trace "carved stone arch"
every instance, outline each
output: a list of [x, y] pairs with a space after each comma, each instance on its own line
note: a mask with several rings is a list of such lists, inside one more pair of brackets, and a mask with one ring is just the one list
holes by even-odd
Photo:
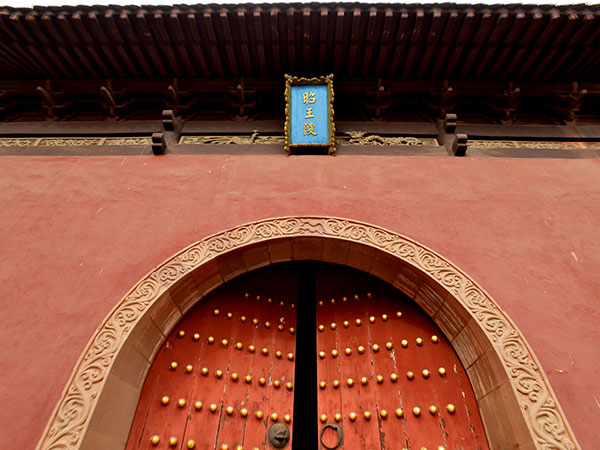
[[112, 309], [96, 332], [78, 361], [38, 445], [38, 449], [73, 449], [124, 448], [146, 373], [157, 351], [175, 325], [188, 310], [204, 296], [227, 281], [243, 273], [274, 263], [293, 260], [312, 260], [336, 263], [360, 269], [396, 286], [421, 306], [445, 334], [465, 367], [476, 396], [491, 449], [576, 449], [580, 448], [542, 368], [520, 331], [489, 295], [461, 270], [433, 251], [403, 236], [376, 226], [344, 219], [317, 217], [285, 217], [264, 220], [244, 225], [210, 236], [186, 248], [149, 273]]

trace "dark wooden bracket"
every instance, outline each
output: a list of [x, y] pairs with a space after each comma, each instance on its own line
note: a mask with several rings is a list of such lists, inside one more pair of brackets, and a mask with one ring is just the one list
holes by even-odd
[[554, 116], [555, 121], [559, 123], [570, 124], [575, 123], [584, 98], [588, 93], [588, 89], [579, 89], [579, 84], [576, 82], [572, 82], [570, 92], [564, 93], [557, 93], [554, 98], [554, 103], [550, 105], [548, 109]]
[[490, 100], [484, 100], [484, 103], [491, 117], [487, 118], [493, 123], [509, 124], [513, 122], [515, 113], [517, 109], [521, 91], [520, 87], [515, 87], [513, 82], [509, 81], [506, 88], [500, 93], [493, 94]]
[[446, 114], [444, 118], [443, 125], [443, 130], [444, 130], [446, 134], [454, 134], [456, 130], [457, 122], [457, 115], [455, 114]]
[[125, 89], [117, 90], [113, 88], [111, 80], [108, 80], [106, 84], [100, 87], [100, 92], [104, 100], [103, 105], [110, 119], [114, 120], [118, 120], [122, 112], [134, 102], [131, 100], [118, 103], [117, 99], [125, 94], [126, 90]]
[[436, 119], [444, 117], [448, 112], [453, 110], [457, 106], [456, 93], [454, 88], [450, 86], [448, 80], [443, 80], [441, 89], [428, 89], [428, 97], [422, 100], [427, 110], [429, 110], [432, 117]]
[[167, 88], [167, 99], [166, 103], [170, 110], [171, 108], [175, 115], [179, 116], [183, 113], [188, 111], [190, 108], [198, 103], [198, 98], [194, 99], [191, 99], [192, 92], [189, 90], [179, 89], [179, 81], [176, 77]]
[[376, 89], [366, 89], [366, 95], [367, 99], [361, 102], [368, 112], [367, 119], [374, 122], [379, 122], [387, 120], [387, 112], [393, 104], [393, 100], [383, 101], [390, 98], [390, 92], [388, 88], [387, 91], [380, 77], [377, 80], [377, 85]]
[[14, 110], [17, 105], [17, 99], [11, 99], [9, 90], [0, 90], [0, 116], [5, 117], [10, 116], [11, 112]]
[[167, 147], [165, 137], [165, 132], [156, 132], [152, 134], [152, 150], [155, 155], [164, 154]]
[[64, 97], [66, 96], [66, 89], [58, 91], [53, 89], [50, 80], [46, 80], [44, 87], [38, 85], [36, 88], [36, 92], [40, 95], [42, 105], [48, 118], [52, 119], [56, 119], [62, 116], [64, 116], [68, 109], [75, 104], [75, 100], [68, 101], [64, 101]]
[[463, 133], [457, 133], [457, 114], [446, 114], [443, 121], [438, 121], [437, 125], [438, 131], [438, 142], [445, 147], [449, 155], [456, 156], [465, 156], [467, 148], [468, 136]]
[[163, 110], [162, 112], [161, 131], [152, 134], [152, 147], [153, 153], [157, 155], [167, 153], [178, 143], [181, 135], [181, 131], [183, 127], [183, 121], [175, 116], [174, 110]]
[[452, 153], [456, 156], [465, 156], [467, 150], [468, 136], [465, 134], [456, 134], [453, 139], [451, 147]]
[[253, 88], [253, 89], [246, 87], [246, 83], [243, 76], [235, 88], [230, 88], [229, 92], [234, 98], [229, 100], [229, 104], [233, 107], [236, 113], [232, 118], [234, 120], [251, 120], [257, 117], [256, 116], [250, 117], [250, 111], [260, 102], [257, 100], [249, 101], [248, 98], [253, 96], [257, 93], [257, 89]]

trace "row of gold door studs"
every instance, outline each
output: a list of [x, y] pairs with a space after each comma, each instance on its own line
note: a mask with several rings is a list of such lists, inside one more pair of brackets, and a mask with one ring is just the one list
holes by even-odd
[[[428, 409], [430, 415], [434, 416], [438, 415], [439, 411], [438, 407], [432, 404]], [[395, 417], [399, 419], [403, 418], [405, 414], [403, 408], [397, 408], [394, 413]], [[385, 421], [390, 415], [387, 410], [383, 409], [379, 411], [379, 417]], [[359, 416], [356, 412], [350, 412], [348, 415], [348, 419], [352, 422], [356, 421]], [[412, 412], [415, 417], [420, 417], [422, 413], [421, 409], [416, 406], [412, 408]], [[365, 421], [370, 421], [373, 415], [370, 411], [365, 411], [362, 415]], [[454, 414], [457, 410], [453, 404], [449, 404], [445, 407], [450, 414]], [[320, 414], [319, 420], [323, 423], [328, 423], [329, 417], [325, 414]], [[339, 423], [343, 420], [342, 414], [338, 413], [333, 416], [334, 420]]]
[[[368, 322], [371, 324], [376, 324], [377, 318], [372, 315], [368, 317]], [[363, 320], [359, 318], [354, 320], [354, 324], [358, 327], [362, 326]], [[347, 320], [343, 320], [342, 324], [344, 328], [348, 328], [351, 326], [351, 322]], [[331, 322], [329, 326], [331, 330], [335, 330], [339, 327], [336, 322]], [[317, 329], [321, 332], [324, 332], [327, 327], [323, 324], [319, 324]], [[386, 314], [382, 314], [381, 319], [385, 322], [389, 321], [389, 316]], [[401, 320], [402, 317], [402, 311], [396, 312], [396, 317]]]
[[[228, 416], [233, 416], [235, 413], [235, 408], [232, 406], [227, 406], [224, 410]], [[196, 411], [201, 411], [203, 408], [203, 402], [199, 401], [194, 401], [193, 406]], [[216, 413], [220, 407], [216, 404], [212, 403], [208, 406], [208, 410], [212, 413]], [[177, 401], [177, 406], [182, 409], [188, 404], [185, 399], [182, 398]], [[249, 412], [247, 408], [241, 408], [239, 411], [240, 416], [244, 418], [248, 416]], [[164, 395], [161, 399], [161, 405], [166, 406], [170, 403], [170, 398]], [[264, 414], [260, 409], [255, 412], [255, 418], [259, 420], [263, 420]], [[271, 421], [279, 421], [279, 414], [275, 412], [270, 415]], [[291, 423], [291, 417], [289, 414], [285, 414], [282, 419], [287, 423]]]
[[[326, 303], [331, 303], [329, 304], [334, 305], [336, 304], [336, 300], [335, 298], [331, 298], [328, 302], [324, 300], [322, 300], [318, 301], [318, 305], [319, 307], [323, 307]], [[361, 297], [357, 294], [352, 295], [352, 300], [359, 301]], [[346, 296], [342, 296], [344, 297], [341, 297], [341, 302], [345, 303], [350, 299]], [[372, 298], [372, 293], [367, 291], [366, 296], [368, 299]]]
[[[381, 350], [381, 346], [378, 344], [372, 344], [371, 349], [375, 354]], [[387, 341], [385, 345], [386, 349], [391, 351], [395, 347], [391, 341]], [[364, 354], [366, 350], [365, 346], [360, 345], [356, 348], [359, 354]], [[347, 356], [351, 356], [353, 352], [352, 347], [346, 347], [344, 352]], [[338, 357], [340, 353], [336, 348], [331, 351], [331, 355], [334, 359]], [[407, 340], [401, 340], [401, 348], [407, 348], [409, 344]], [[415, 339], [418, 346], [423, 346], [423, 339], [419, 337]], [[326, 356], [326, 351], [319, 351], [319, 359], [324, 359]], [[439, 338], [434, 335], [431, 338], [432, 342], [437, 344], [439, 342]]]
[[[223, 378], [224, 373], [221, 369], [214, 370], [214, 376], [219, 379]], [[230, 375], [230, 379], [235, 382], [236, 382], [240, 379], [240, 375], [236, 372], [232, 372]], [[209, 376], [209, 370], [206, 366], [200, 369], [201, 375], [205, 376]], [[251, 383], [253, 378], [252, 375], [248, 374], [243, 378], [246, 383], [249, 384]], [[258, 379], [259, 384], [262, 386], [266, 385], [267, 381], [263, 376]], [[273, 380], [272, 384], [275, 388], [279, 388], [281, 386], [281, 382], [278, 380]], [[176, 370], [178, 366], [177, 362], [173, 361], [169, 366], [171, 370]], [[292, 382], [286, 382], [285, 386], [287, 390], [292, 390], [293, 386]], [[187, 365], [185, 368], [186, 373], [191, 373], [193, 370], [193, 366]]]
[[[271, 297], [267, 297], [266, 299], [267, 303], [269, 303], [273, 304], [277, 303], [282, 307], [286, 305], [285, 301], [281, 300], [277, 302]], [[251, 295], [247, 292], [243, 294], [245, 299], [250, 299]], [[262, 300], [264, 298], [257, 294], [254, 298], [258, 301]], [[288, 305], [291, 309], [295, 309], [296, 305], [292, 303]]]
[[[200, 340], [201, 337], [199, 333], [194, 333], [192, 336], [192, 340], [196, 342]], [[286, 326], [281, 323], [276, 326], [278, 331], [282, 332], [286, 330]], [[262, 323], [266, 329], [270, 329], [272, 325], [271, 321], [266, 321]], [[186, 334], [185, 330], [181, 330], [177, 333], [179, 338], [183, 338]], [[248, 320], [247, 316], [242, 315], [239, 319], [243, 324]], [[258, 318], [253, 318], [252, 323], [256, 326], [258, 326], [260, 322]], [[289, 327], [288, 330], [290, 334], [295, 334], [295, 327]]]
[[[423, 369], [421, 374], [424, 379], [428, 379], [431, 375], [431, 372], [427, 369]], [[374, 378], [378, 385], [384, 383], [384, 378], [382, 375], [378, 375]], [[390, 380], [395, 383], [399, 380], [399, 375], [393, 372], [390, 376]], [[408, 371], [406, 374], [407, 379], [410, 381], [414, 380], [415, 376], [414, 372]], [[369, 377], [361, 377], [359, 381], [364, 386], [368, 385], [369, 381]], [[337, 379], [332, 381], [332, 385], [336, 390], [341, 386], [341, 382]], [[446, 369], [441, 366], [438, 370], [438, 374], [443, 378], [446, 374]], [[321, 380], [318, 387], [322, 390], [326, 389], [327, 385], [327, 381]], [[347, 386], [350, 387], [354, 386], [355, 382], [353, 378], [348, 378], [346, 381]]]
[[[154, 435], [150, 438], [150, 442], [152, 446], [158, 446], [161, 441], [160, 435]], [[177, 447], [178, 443], [177, 437], [173, 436], [169, 438], [168, 443], [169, 447]], [[193, 439], [189, 439], [186, 444], [186, 448], [190, 449], [194, 449], [196, 447], [196, 443]], [[217, 447], [220, 450], [229, 450], [230, 448], [228, 444], [224, 443]], [[235, 450], [244, 450], [243, 446], [239, 445], [235, 447]], [[259, 450], [259, 447], [255, 447], [251, 450]]]
[[[234, 346], [236, 350], [242, 351], [245, 345], [239, 340]], [[251, 353], [255, 352], [256, 348], [254, 344], [247, 345], [247, 350]], [[222, 339], [220, 342], [221, 345], [226, 348], [228, 347], [229, 343], [228, 339]], [[209, 336], [207, 339], [208, 344], [213, 345], [216, 339], [213, 336]], [[269, 351], [267, 347], [263, 347], [260, 352], [265, 356], [269, 355]], [[274, 355], [278, 358], [281, 358], [283, 354], [281, 351], [276, 351]], [[294, 357], [293, 353], [288, 353], [287, 358], [291, 361], [293, 361]]]
[[[169, 368], [174, 371], [179, 367], [179, 363], [177, 361], [173, 361], [169, 364]], [[283, 353], [278, 350], [274, 354], [277, 359], [283, 359]], [[186, 373], [192, 373], [193, 369], [193, 366], [188, 364], [185, 368]], [[266, 348], [261, 349], [261, 354], [268, 357], [269, 352], [268, 348], [264, 347]], [[294, 361], [294, 354], [290, 352], [285, 357], [290, 361]], [[204, 376], [208, 374], [208, 369], [202, 367], [201, 372]], [[252, 344], [249, 349], [249, 352], [252, 353], [256, 350]]]

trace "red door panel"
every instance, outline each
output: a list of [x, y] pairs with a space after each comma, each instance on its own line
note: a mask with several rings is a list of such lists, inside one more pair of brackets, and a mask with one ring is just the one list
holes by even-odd
[[290, 429], [293, 408], [297, 279], [296, 275], [275, 268], [235, 280], [204, 299], [186, 315], [167, 339], [153, 362], [143, 389], [126, 449], [158, 449], [185, 448], [210, 449], [265, 448], [267, 427], [275, 421], [285, 421]]
[[[325, 382], [325, 388], [316, 388], [320, 414], [327, 414], [327, 422], [336, 413], [341, 414], [341, 423], [344, 433], [343, 449], [394, 449], [488, 449], [475, 399], [465, 373], [449, 343], [441, 334], [434, 323], [409, 299], [391, 287], [370, 276], [344, 268], [331, 266], [320, 270], [316, 274], [317, 348], [325, 353], [325, 357], [317, 360], [319, 381]], [[331, 385], [339, 372], [340, 386], [337, 390]], [[336, 357], [331, 356], [334, 349], [340, 354]]]

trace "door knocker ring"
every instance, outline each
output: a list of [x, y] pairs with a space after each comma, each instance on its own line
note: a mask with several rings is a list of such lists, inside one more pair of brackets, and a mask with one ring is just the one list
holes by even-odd
[[[330, 450], [336, 450], [342, 446], [344, 437], [342, 428], [338, 424], [331, 422], [326, 424], [322, 427], [320, 431], [319, 440], [321, 444], [325, 449]], [[323, 442], [322, 438], [324, 432], [327, 428], [331, 428], [337, 431], [338, 438], [337, 439], [337, 444], [334, 446], [328, 446]]]

